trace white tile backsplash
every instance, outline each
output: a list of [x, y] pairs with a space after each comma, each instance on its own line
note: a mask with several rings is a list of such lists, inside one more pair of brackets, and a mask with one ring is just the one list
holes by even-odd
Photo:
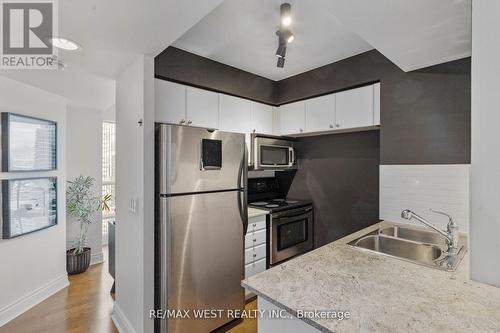
[[446, 212], [452, 216], [458, 224], [461, 232], [468, 233], [470, 200], [469, 199], [469, 164], [462, 164], [458, 165], [380, 165], [380, 219], [397, 222], [415, 223], [401, 218], [401, 211], [408, 208], [438, 226], [444, 229], [448, 221], [446, 217], [429, 212], [430, 208]]

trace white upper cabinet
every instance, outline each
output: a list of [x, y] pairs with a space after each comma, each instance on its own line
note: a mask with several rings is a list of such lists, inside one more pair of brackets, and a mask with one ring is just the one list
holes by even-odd
[[251, 123], [251, 132], [254, 132], [264, 134], [273, 134], [273, 111], [272, 106], [260, 103], [255, 102], [251, 102], [251, 116], [252, 120]]
[[223, 94], [220, 94], [220, 130], [232, 132], [245, 133], [249, 133], [251, 130], [251, 101], [244, 99]]
[[298, 102], [291, 103], [280, 106], [280, 126], [281, 134], [284, 135], [299, 134], [304, 132], [305, 126], [305, 101], [300, 101]]
[[325, 131], [329, 130], [334, 129], [335, 117], [335, 94], [331, 94], [306, 100], [305, 103], [305, 132], [314, 132]]
[[346, 129], [371, 126], [374, 126], [374, 85], [352, 89], [336, 93], [335, 104], [335, 129]]
[[191, 87], [187, 87], [186, 110], [187, 125], [217, 129], [219, 128], [219, 94], [210, 91]]
[[155, 122], [178, 124], [184, 124], [186, 121], [186, 87], [182, 85], [163, 80], [155, 79]]

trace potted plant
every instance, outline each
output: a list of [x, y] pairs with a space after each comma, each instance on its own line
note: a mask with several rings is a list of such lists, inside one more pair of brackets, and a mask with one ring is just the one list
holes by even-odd
[[72, 181], [68, 181], [67, 193], [67, 214], [75, 219], [80, 225], [79, 232], [74, 241], [74, 247], [67, 251], [67, 270], [68, 274], [76, 274], [81, 273], [87, 270], [90, 264], [91, 252], [91, 248], [86, 246], [88, 228], [94, 219], [94, 213], [100, 210], [109, 210], [109, 202], [112, 196], [108, 194], [103, 197], [97, 195], [93, 192], [93, 188], [95, 179], [91, 177], [85, 177], [81, 175]]

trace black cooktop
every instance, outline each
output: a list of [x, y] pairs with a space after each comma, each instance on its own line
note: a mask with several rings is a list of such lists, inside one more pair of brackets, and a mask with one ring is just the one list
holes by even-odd
[[312, 204], [308, 201], [298, 200], [289, 199], [275, 198], [274, 199], [262, 200], [257, 201], [249, 202], [249, 206], [255, 208], [267, 210], [271, 212], [281, 211], [284, 210], [296, 208]]
[[285, 198], [286, 194], [280, 186], [278, 179], [272, 177], [268, 178], [252, 178], [248, 179], [248, 202], [250, 207], [267, 210], [273, 212], [301, 207], [312, 204], [310, 201], [297, 200], [289, 198]]

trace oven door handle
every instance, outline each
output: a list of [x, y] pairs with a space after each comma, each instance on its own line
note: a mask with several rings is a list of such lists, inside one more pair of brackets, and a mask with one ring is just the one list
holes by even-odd
[[289, 216], [283, 216], [275, 219], [273, 219], [279, 223], [284, 222], [286, 222], [292, 220], [297, 217], [302, 217], [307, 218], [307, 212], [303, 212], [298, 214]]

